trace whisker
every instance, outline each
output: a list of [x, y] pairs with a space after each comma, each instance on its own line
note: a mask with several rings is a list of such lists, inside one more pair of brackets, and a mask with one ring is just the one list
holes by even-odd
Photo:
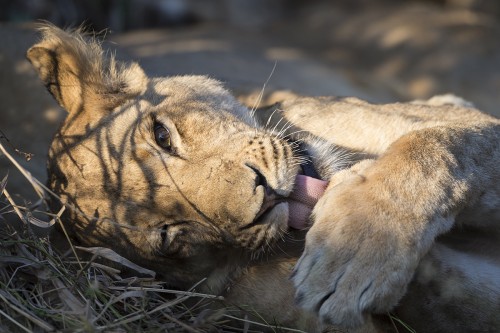
[[257, 100], [251, 110], [251, 115], [254, 116], [255, 112], [262, 100], [264, 93], [265, 89], [271, 78], [277, 66], [277, 60], [276, 60], [270, 73], [267, 79], [264, 83], [262, 88], [258, 96]]
[[273, 116], [274, 116], [274, 115], [278, 110], [279, 109], [275, 109], [271, 114], [267, 121], [265, 126], [263, 126], [267, 129], [268, 128]]

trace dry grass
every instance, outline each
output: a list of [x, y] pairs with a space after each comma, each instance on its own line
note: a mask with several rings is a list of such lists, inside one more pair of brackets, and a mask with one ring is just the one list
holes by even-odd
[[[0, 229], [0, 332], [216, 332], [254, 332], [263, 326], [245, 319], [239, 319], [230, 313], [236, 309], [210, 310], [209, 306], [223, 298], [189, 291], [167, 290], [162, 282], [155, 280], [155, 273], [131, 262], [107, 248], [85, 248], [73, 246], [68, 236], [62, 238], [69, 246], [64, 254], [49, 236], [40, 236], [40, 229], [47, 231], [60, 223], [60, 217], [64, 208], [56, 214], [51, 213], [47, 207], [46, 199], [54, 194], [22, 167], [16, 161], [0, 142], [0, 154], [9, 159], [12, 163], [29, 181], [40, 199], [34, 205], [24, 206], [16, 204], [8, 190], [8, 174], [0, 182], [0, 219], [3, 225]], [[233, 324], [239, 321], [238, 328]]]
[[[213, 306], [214, 302], [223, 301], [223, 297], [196, 293], [194, 285], [190, 291], [168, 290], [162, 282], [156, 280], [154, 272], [133, 263], [108, 248], [87, 248], [74, 246], [65, 231], [60, 219], [65, 207], [55, 214], [48, 209], [47, 200], [49, 196], [58, 197], [20, 165], [0, 142], [0, 156], [5, 156], [28, 179], [39, 199], [35, 204], [22, 206], [16, 203], [7, 189], [8, 174], [0, 182], [0, 292], [0, 332], [205, 332], [258, 332], [264, 331], [287, 332], [306, 332], [264, 324], [238, 317], [243, 310], [229, 307]], [[43, 234], [50, 235], [57, 223], [65, 236], [55, 244], [50, 236], [40, 236], [40, 229], [44, 230]], [[397, 322], [408, 332], [415, 332], [396, 317], [389, 315], [393, 323]], [[29, 159], [30, 155], [14, 149], [16, 153]], [[68, 249], [62, 253], [61, 248]]]

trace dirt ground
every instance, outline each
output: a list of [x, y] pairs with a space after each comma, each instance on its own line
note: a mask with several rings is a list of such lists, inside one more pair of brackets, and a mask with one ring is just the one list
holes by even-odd
[[[179, 28], [134, 31], [120, 34], [109, 34], [105, 46], [115, 50], [119, 59], [138, 61], [148, 74], [154, 76], [193, 74], [205, 74], [223, 81], [226, 86], [250, 105], [256, 103], [254, 98], [264, 87], [267, 94], [282, 89], [309, 95], [352, 95], [376, 102], [398, 101], [429, 97], [436, 94], [452, 92], [469, 100], [483, 110], [500, 116], [500, 70], [500, 26], [494, 14], [473, 12], [465, 9], [443, 8], [430, 3], [392, 2], [359, 8], [324, 1], [305, 6], [286, 20], [277, 21], [261, 29], [247, 29], [226, 23], [205, 23]], [[45, 160], [50, 140], [64, 114], [41, 85], [24, 56], [27, 49], [37, 38], [32, 24], [17, 25], [1, 24], [0, 31], [0, 129], [10, 141], [1, 141], [35, 177], [45, 180]], [[0, 178], [9, 172], [9, 192], [18, 194], [17, 200], [33, 199], [32, 190], [4, 156], [0, 156]], [[34, 154], [30, 161], [15, 153], [13, 148]]]

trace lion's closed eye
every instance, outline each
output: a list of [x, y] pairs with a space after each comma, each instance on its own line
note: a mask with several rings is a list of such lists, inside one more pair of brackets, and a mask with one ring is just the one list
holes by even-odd
[[161, 240], [162, 240], [160, 248], [160, 252], [165, 255], [172, 256], [182, 256], [181, 251], [183, 247], [182, 245], [183, 241], [182, 236], [186, 234], [186, 230], [176, 224], [168, 224], [163, 226], [160, 232], [161, 234]]
[[193, 221], [183, 221], [179, 222], [175, 222], [170, 224], [166, 224], [160, 229], [161, 239], [161, 243], [159, 251], [163, 255], [173, 258], [187, 258], [195, 254], [200, 252], [200, 248], [203, 248], [204, 244], [203, 240], [206, 240], [208, 243], [216, 241], [217, 237], [209, 231], [211, 230], [201, 229], [197, 223]]

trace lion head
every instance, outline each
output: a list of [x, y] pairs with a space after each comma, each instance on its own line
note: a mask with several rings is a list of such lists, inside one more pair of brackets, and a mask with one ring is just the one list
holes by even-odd
[[42, 40], [28, 51], [27, 55], [46, 87], [68, 114], [54, 139], [50, 149], [48, 167], [50, 188], [60, 197], [63, 203], [72, 207], [64, 220], [74, 236], [83, 244], [111, 247], [121, 254], [159, 272], [165, 280], [178, 287], [187, 287], [207, 276], [209, 288], [214, 288], [220, 275], [216, 270], [234, 270], [237, 263], [276, 242], [287, 228], [288, 206], [284, 199], [292, 190], [298, 164], [292, 144], [255, 125], [248, 109], [239, 103], [218, 81], [202, 76], [148, 78], [137, 63], [125, 64], [104, 56], [101, 46], [94, 39], [87, 39], [78, 32], [67, 32], [51, 26], [41, 28]]

